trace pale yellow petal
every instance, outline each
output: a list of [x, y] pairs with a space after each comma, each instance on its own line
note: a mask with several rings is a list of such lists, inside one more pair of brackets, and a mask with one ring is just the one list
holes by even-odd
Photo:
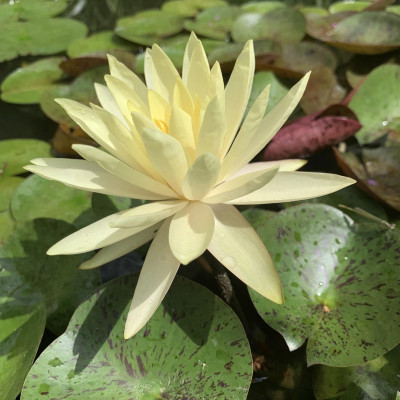
[[267, 184], [277, 173], [280, 167], [276, 166], [269, 169], [251, 172], [247, 174], [244, 174], [222, 183], [209, 192], [207, 196], [203, 198], [203, 201], [210, 204], [224, 203], [243, 196], [259, 189]]
[[210, 206], [201, 202], [190, 202], [185, 208], [175, 214], [171, 221], [169, 232], [169, 243], [173, 254], [182, 264], [186, 265], [201, 255], [206, 249], [209, 244], [214, 232], [214, 216]]
[[235, 207], [224, 205], [217, 205], [212, 207], [215, 217], [215, 228], [213, 237], [208, 247], [212, 255], [216, 258], [229, 270], [247, 285], [265, 297], [278, 304], [282, 304], [284, 300], [280, 280], [271, 258], [263, 243], [255, 231]]
[[91, 258], [82, 263], [79, 267], [81, 269], [91, 269], [96, 268], [109, 262], [119, 258], [135, 250], [146, 243], [153, 239], [158, 229], [162, 225], [159, 223], [131, 236], [127, 238], [105, 247], [100, 250]]
[[224, 155], [226, 154], [236, 134], [244, 114], [250, 95], [254, 73], [255, 63], [254, 49], [252, 41], [248, 41], [245, 45], [243, 50], [237, 59], [233, 70], [229, 80], [226, 86], [225, 93], [226, 100], [225, 103], [225, 109], [227, 125], [225, 138], [222, 151]]
[[160, 131], [146, 128], [142, 132], [142, 139], [146, 149], [149, 158], [154, 167], [170, 186], [174, 190], [181, 195], [181, 188], [183, 179], [187, 171], [188, 167], [185, 153], [180, 143], [174, 138]]
[[193, 31], [191, 33], [185, 49], [183, 61], [182, 74], [182, 79], [184, 84], [187, 85], [189, 68], [194, 49], [196, 44], [199, 40]]
[[179, 268], [180, 263], [174, 256], [170, 249], [168, 239], [169, 221], [166, 221], [162, 226], [157, 234], [150, 247], [148, 253], [141, 271], [127, 318], [124, 334], [125, 339], [130, 338], [143, 328], [157, 309], [164, 298]]
[[30, 161], [35, 165], [29, 165], [23, 168], [47, 179], [55, 180], [72, 187], [93, 192], [139, 199], [148, 199], [152, 192], [145, 191], [111, 174], [98, 165], [97, 163], [84, 160], [79, 160], [50, 158], [48, 159], [37, 159]]
[[75, 144], [72, 147], [75, 151], [88, 161], [94, 161], [111, 174], [143, 190], [147, 195], [146, 199], [151, 200], [169, 199], [177, 197], [176, 193], [168, 186], [128, 166], [116, 158], [99, 149], [91, 146]]
[[103, 109], [109, 112], [115, 116], [128, 127], [128, 125], [123, 116], [115, 100], [107, 86], [98, 83], [94, 83], [96, 95]]
[[171, 117], [169, 121], [168, 134], [176, 139], [180, 142], [182, 146], [185, 151], [187, 159], [189, 164], [193, 162], [195, 155], [195, 144], [192, 126], [192, 120], [190, 116], [183, 110], [177, 106], [173, 106], [171, 114]]
[[223, 94], [216, 97], [209, 102], [205, 112], [198, 136], [196, 150], [196, 157], [204, 153], [208, 152], [219, 158], [223, 142], [226, 129], [225, 110], [225, 98]]
[[242, 175], [252, 172], [257, 171], [266, 170], [278, 166], [280, 171], [294, 171], [299, 169], [304, 166], [307, 162], [306, 160], [298, 159], [285, 159], [285, 160], [258, 162], [250, 163], [246, 165], [234, 174], [230, 179]]
[[193, 115], [194, 111], [194, 105], [193, 100], [187, 88], [184, 84], [182, 80], [178, 78], [175, 85], [174, 89], [173, 100], [173, 105], [180, 108], [184, 111], [189, 115]]
[[140, 78], [123, 63], [118, 61], [114, 56], [107, 54], [111, 76], [114, 76], [123, 82], [133, 91], [140, 97], [142, 101], [146, 104], [147, 100], [147, 88]]
[[48, 250], [47, 254], [51, 255], [70, 254], [78, 254], [87, 252], [108, 246], [134, 235], [150, 227], [150, 225], [126, 229], [114, 228], [110, 226], [118, 217], [118, 213], [106, 217], [87, 226], [59, 241]]
[[266, 185], [260, 189], [253, 192], [245, 196], [230, 201], [231, 204], [259, 204], [278, 203], [302, 200], [321, 196], [329, 194], [344, 188], [356, 182], [353, 179], [333, 174], [305, 172], [278, 172], [276, 176]]
[[189, 169], [183, 181], [182, 188], [184, 196], [188, 199], [193, 200], [197, 200], [202, 198], [213, 188], [217, 181], [220, 168], [220, 163], [217, 157], [209, 153], [204, 153], [196, 159]]
[[168, 133], [168, 125], [170, 117], [171, 111], [171, 107], [167, 101], [161, 96], [156, 92], [150, 89], [148, 92], [149, 105], [150, 109], [151, 117], [156, 124], [163, 132]]
[[172, 200], [170, 201], [164, 201], [149, 203], [121, 212], [113, 224], [113, 226], [121, 228], [128, 228], [145, 225], [154, 224], [169, 217], [182, 209], [187, 205], [187, 201], [179, 200]]
[[216, 96], [218, 96], [223, 95], [225, 90], [223, 77], [220, 65], [217, 61], [213, 66], [210, 71], [210, 76], [208, 97], [212, 99]]
[[272, 110], [263, 118], [256, 131], [252, 132], [241, 132], [233, 143], [231, 148], [228, 153], [225, 160], [226, 166], [223, 166], [223, 172], [220, 174], [226, 176], [235, 172], [241, 168], [254, 158], [266, 145], [284, 124], [299, 102], [305, 90], [309, 77], [309, 73], [304, 76]]

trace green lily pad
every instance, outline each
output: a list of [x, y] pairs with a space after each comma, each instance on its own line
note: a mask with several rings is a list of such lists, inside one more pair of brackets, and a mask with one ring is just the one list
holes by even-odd
[[[0, 19], [3, 23], [7, 20], [40, 20], [52, 17], [57, 15], [64, 11], [68, 5], [66, 0], [48, 1], [50, 0], [21, 0], [17, 2], [11, 2], [7, 4], [0, 5]], [[7, 15], [7, 19], [3, 17]]]
[[400, 369], [400, 346], [397, 347], [384, 355], [366, 363], [352, 367], [344, 368], [336, 368], [325, 366], [316, 366], [313, 372], [313, 384], [314, 390], [317, 400], [340, 399], [356, 399], [375, 400], [386, 399], [395, 400], [397, 391], [400, 386], [400, 379], [398, 373]]
[[34, 359], [44, 331], [46, 319], [46, 308], [40, 295], [34, 293], [20, 278], [18, 274], [12, 274], [0, 266], [0, 379], [0, 398], [5, 399], [14, 399], [18, 396], [22, 389], [23, 383]]
[[252, 2], [244, 3], [241, 7], [241, 9], [247, 13], [249, 12], [251, 13], [253, 12], [263, 14], [267, 13], [275, 9], [285, 7], [285, 4], [279, 1], [260, 1], [258, 2]]
[[118, 49], [121, 50], [131, 50], [133, 47], [132, 43], [126, 41], [117, 36], [114, 32], [110, 31], [105, 31], [98, 33], [94, 34], [87, 38], [79, 39], [71, 43], [71, 44], [68, 48], [67, 53], [69, 57], [73, 58], [81, 56], [87, 54], [100, 51], [107, 52]]
[[271, 218], [277, 214], [276, 212], [259, 208], [249, 208], [242, 212], [242, 214], [253, 227], [254, 229], [258, 229], [266, 224], [270, 218]]
[[356, 224], [340, 211], [329, 206], [305, 204], [287, 209], [271, 219], [257, 231], [269, 250], [280, 275], [286, 300], [280, 307], [250, 289], [250, 295], [259, 313], [268, 324], [282, 334], [291, 350], [299, 348], [307, 339], [307, 365], [320, 364], [339, 367], [356, 365], [379, 357], [397, 345], [400, 332], [400, 327], [394, 315], [399, 310], [398, 271], [398, 254], [400, 250], [400, 231], [391, 230], [378, 223]]
[[56, 98], [68, 98], [86, 104], [93, 103], [97, 104], [97, 98], [94, 87], [94, 82], [103, 83], [104, 85], [104, 76], [108, 71], [108, 66], [100, 66], [85, 72], [75, 79], [71, 85], [60, 85], [45, 91], [42, 95], [40, 102], [40, 106], [42, 110], [49, 118], [58, 123], [73, 126], [74, 124], [72, 120], [62, 108], [62, 107], [53, 100]]
[[15, 222], [13, 218], [8, 210], [5, 210], [0, 212], [0, 247], [5, 244], [15, 228]]
[[14, 194], [11, 204], [11, 210], [14, 217], [18, 223], [20, 223], [38, 218], [53, 218], [72, 223], [81, 213], [91, 207], [91, 194], [87, 192], [66, 186], [58, 182], [45, 179], [37, 175], [31, 175], [18, 187]]
[[19, 56], [30, 55], [46, 55], [58, 53], [66, 50], [72, 42], [85, 36], [87, 32], [87, 27], [81, 22], [70, 19], [56, 18], [54, 19], [47, 19], [34, 21], [20, 22], [11, 22], [3, 24], [2, 39], [0, 42], [0, 62], [9, 60]]
[[250, 39], [256, 40], [263, 39], [270, 39], [280, 43], [289, 43], [301, 41], [305, 34], [306, 24], [304, 17], [299, 11], [294, 9], [293, 8], [278, 8], [265, 14], [253, 13], [247, 13], [243, 14], [237, 18], [232, 27], [232, 36], [235, 41], [240, 42], [244, 42]]
[[399, 15], [400, 15], [400, 6], [398, 5], [391, 5], [393, 6], [386, 7], [385, 11]]
[[168, 1], [163, 4], [161, 8], [162, 11], [170, 13], [176, 14], [183, 17], [191, 17], [195, 16], [198, 12], [198, 7], [193, 3], [195, 2], [189, 2], [185, 0], [171, 0], [173, 1]]
[[269, 71], [263, 71], [261, 72], [257, 72], [254, 76], [252, 89], [250, 95], [249, 100], [246, 111], [246, 115], [249, 110], [259, 95], [266, 86], [270, 83], [270, 91], [268, 105], [266, 109], [265, 114], [267, 114], [270, 110], [274, 108], [277, 103], [287, 94], [288, 88], [277, 78], [275, 74]]
[[334, 13], [350, 11], [356, 11], [354, 12], [362, 11], [371, 5], [371, 2], [367, 1], [354, 1], [350, 2], [342, 1], [332, 3], [329, 7], [329, 12], [333, 14]]
[[58, 57], [56, 58], [49, 58], [38, 61], [18, 69], [7, 76], [1, 85], [2, 94], [1, 95], [1, 99], [6, 102], [18, 104], [29, 104], [38, 103], [43, 92], [53, 86], [55, 82], [63, 77], [63, 72], [59, 65], [64, 59], [63, 57]]
[[400, 81], [398, 78], [400, 75], [400, 66], [394, 65], [382, 65], [372, 71], [351, 99], [349, 106], [357, 115], [363, 126], [362, 129], [357, 132], [356, 137], [361, 144], [369, 143], [384, 135], [386, 132], [385, 127], [392, 119], [400, 117]]
[[24, 180], [24, 178], [11, 176], [0, 180], [0, 212], [4, 211], [9, 209], [12, 196], [17, 188]]
[[59, 240], [75, 231], [75, 227], [63, 221], [48, 219], [37, 219], [21, 225], [12, 233], [7, 242], [0, 250], [0, 263], [10, 274], [19, 274], [24, 283], [28, 285], [36, 292], [42, 295], [47, 308], [48, 319], [47, 327], [57, 335], [63, 332], [72, 314], [80, 302], [87, 297], [89, 293], [100, 284], [99, 271], [83, 271], [76, 269], [87, 257], [87, 255], [61, 256], [47, 256], [46, 251]]
[[172, 398], [177, 399], [191, 398], [204, 399], [246, 399], [252, 375], [251, 355], [245, 333], [238, 318], [226, 304], [202, 286], [178, 276], [161, 305], [146, 326], [132, 338], [127, 341], [123, 339], [124, 325], [137, 278], [131, 276], [117, 279], [103, 286], [99, 291], [78, 307], [65, 334], [53, 342], [41, 355], [34, 364], [26, 381], [22, 396], [24, 400], [39, 397], [44, 399], [61, 398], [67, 395], [69, 399], [98, 399], [100, 390], [105, 398], [132, 399]]
[[226, 5], [218, 7], [210, 8], [199, 13], [194, 21], [190, 20], [185, 21], [184, 24], [185, 30], [192, 31], [199, 35], [218, 40], [225, 40], [235, 20], [243, 12], [239, 7]]
[[46, 142], [34, 139], [9, 139], [0, 141], [0, 175], [4, 177], [12, 175], [17, 175], [26, 172], [23, 167], [29, 163], [31, 159], [42, 157], [50, 157], [50, 145]]
[[161, 38], [173, 35], [181, 31], [183, 27], [183, 18], [176, 14], [153, 9], [140, 12], [134, 15], [118, 19], [115, 30], [117, 35], [129, 41], [145, 45], [151, 45], [156, 42]]
[[325, 16], [329, 15], [329, 11], [327, 9], [320, 7], [306, 6], [308, 7], [300, 7], [299, 10], [306, 18], [307, 19], [311, 17], [311, 18], [317, 16]]
[[114, 213], [130, 208], [132, 201], [139, 203], [136, 205], [141, 205], [145, 202], [141, 200], [133, 200], [126, 198], [115, 196], [111, 196], [97, 193], [93, 193], [92, 198], [92, 209], [97, 218], [97, 220], [108, 216]]

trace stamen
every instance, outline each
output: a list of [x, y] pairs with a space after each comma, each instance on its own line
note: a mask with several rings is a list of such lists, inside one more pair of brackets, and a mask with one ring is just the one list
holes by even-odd
[[168, 134], [168, 126], [164, 121], [157, 119], [153, 120], [160, 129], [161, 130], [165, 133]]

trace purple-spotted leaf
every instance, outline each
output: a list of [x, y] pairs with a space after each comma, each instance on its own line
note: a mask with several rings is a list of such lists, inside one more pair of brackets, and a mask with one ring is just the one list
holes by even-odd
[[278, 306], [250, 289], [250, 295], [259, 313], [268, 324], [282, 334], [291, 350], [299, 348], [307, 339], [307, 361], [309, 365], [318, 364], [341, 367], [356, 365], [379, 357], [397, 345], [400, 335], [400, 326], [396, 315], [400, 307], [399, 277], [400, 231], [391, 230], [379, 223], [356, 224], [339, 210], [325, 205], [307, 204], [292, 207], [269, 219], [267, 224], [256, 230], [268, 248], [275, 263], [281, 279], [285, 296], [285, 304]]
[[304, 117], [284, 127], [276, 134], [267, 147], [264, 152], [264, 161], [307, 156], [334, 144], [338, 143], [347, 139], [360, 129], [361, 125], [356, 119], [355, 114], [345, 106], [336, 105], [331, 106], [327, 109], [312, 115]]
[[127, 276], [110, 282], [78, 307], [65, 334], [54, 341], [39, 357], [28, 375], [22, 395], [23, 400], [35, 398], [46, 399], [60, 399], [66, 396], [70, 399], [96, 399], [101, 392], [105, 399], [118, 399], [122, 400], [159, 398], [170, 399], [246, 399], [252, 375], [252, 366], [250, 350], [243, 328], [239, 320], [229, 307], [216, 296], [200, 285], [178, 276], [161, 305], [146, 326], [128, 341], [123, 338], [124, 326], [137, 277]]

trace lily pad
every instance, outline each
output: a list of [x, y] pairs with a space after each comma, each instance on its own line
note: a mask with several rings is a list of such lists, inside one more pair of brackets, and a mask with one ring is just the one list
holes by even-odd
[[4, 245], [14, 230], [15, 228], [15, 222], [10, 213], [9, 210], [5, 210], [0, 212], [0, 247]]
[[38, 103], [43, 92], [53, 86], [55, 82], [63, 77], [63, 72], [59, 65], [64, 59], [63, 57], [57, 57], [55, 58], [49, 58], [38, 61], [18, 69], [7, 76], [0, 86], [2, 91], [1, 98], [2, 100], [10, 103], [21, 104], [29, 104]]
[[161, 8], [162, 11], [170, 13], [176, 14], [183, 17], [191, 17], [195, 16], [198, 12], [198, 8], [194, 2], [189, 2], [185, 0], [171, 0], [173, 1], [168, 1], [163, 4]]
[[251, 355], [245, 333], [237, 317], [227, 305], [206, 289], [181, 277], [177, 277], [163, 302], [146, 326], [132, 338], [127, 341], [123, 339], [123, 332], [129, 305], [137, 278], [131, 276], [117, 279], [105, 285], [95, 294], [78, 307], [65, 334], [53, 342], [39, 357], [28, 375], [22, 395], [23, 400], [39, 397], [44, 399], [61, 398], [67, 395], [69, 399], [98, 399], [100, 389], [105, 398], [132, 399], [168, 398], [181, 399], [185, 398], [210, 399], [246, 399], [252, 375]]
[[4, 178], [0, 180], [0, 212], [7, 210], [8, 210], [10, 205], [11, 199], [14, 193], [17, 188], [24, 180], [24, 178], [11, 176], [11, 177]]
[[361, 144], [369, 143], [384, 135], [386, 131], [385, 127], [392, 119], [400, 117], [400, 66], [396, 65], [382, 65], [371, 72], [356, 92], [350, 101], [349, 106], [357, 115], [363, 127], [357, 134], [356, 137]]
[[63, 221], [48, 219], [37, 219], [21, 225], [12, 234], [5, 245], [0, 248], [0, 263], [11, 274], [19, 274], [23, 282], [42, 295], [47, 309], [48, 318], [47, 327], [58, 335], [63, 332], [73, 312], [81, 301], [87, 297], [89, 293], [100, 284], [99, 271], [81, 271], [76, 268], [88, 257], [84, 255], [64, 256], [47, 256], [46, 252], [54, 243], [75, 231], [75, 227]]
[[100, 66], [85, 72], [77, 78], [75, 80], [71, 85], [60, 85], [45, 91], [41, 97], [40, 106], [43, 111], [49, 118], [58, 123], [73, 126], [72, 120], [62, 108], [53, 100], [56, 98], [66, 98], [87, 104], [90, 102], [97, 103], [97, 98], [94, 87], [94, 82], [103, 83], [104, 85], [104, 76], [108, 71], [108, 66]]
[[[59, 14], [65, 10], [68, 4], [66, 0], [49, 1], [49, 0], [21, 0], [17, 2], [10, 2], [7, 4], [0, 5], [0, 15], [6, 15], [8, 20], [41, 20], [55, 16]], [[3, 23], [5, 21], [5, 17], [0, 17]]]
[[11, 22], [2, 24], [2, 39], [0, 42], [0, 62], [9, 60], [18, 56], [31, 55], [46, 55], [58, 53], [66, 50], [73, 41], [86, 36], [87, 28], [83, 23], [72, 19], [54, 18], [34, 21], [20, 22]]
[[247, 13], [243, 14], [237, 18], [232, 27], [232, 36], [235, 41], [240, 42], [244, 42], [251, 39], [255, 40], [266, 39], [270, 39], [280, 43], [291, 43], [301, 41], [305, 34], [306, 24], [304, 17], [299, 11], [292, 8], [276, 8], [266, 14], [252, 13]]
[[400, 327], [394, 315], [399, 309], [398, 255], [400, 250], [400, 231], [390, 230], [377, 223], [356, 224], [340, 211], [329, 206], [306, 204], [289, 208], [270, 220], [257, 231], [263, 241], [267, 245], [281, 278], [286, 299], [284, 305], [278, 306], [250, 289], [250, 295], [259, 313], [268, 324], [283, 335], [290, 350], [298, 349], [307, 340], [307, 365], [320, 364], [339, 367], [356, 365], [379, 357], [397, 345], [400, 332]]
[[258, 2], [250, 2], [244, 3], [241, 7], [242, 10], [246, 12], [253, 12], [263, 14], [267, 13], [275, 9], [285, 7], [285, 4], [279, 1], [260, 1]]
[[183, 27], [183, 18], [176, 14], [153, 9], [140, 12], [134, 15], [121, 18], [117, 20], [115, 31], [117, 35], [129, 41], [145, 45], [151, 45], [156, 42], [161, 38], [173, 35], [181, 31]]
[[18, 187], [14, 194], [11, 204], [11, 210], [14, 217], [18, 223], [20, 223], [38, 218], [53, 218], [71, 223], [84, 211], [91, 207], [91, 197], [90, 193], [66, 186], [58, 182], [45, 179], [37, 175], [31, 175]]
[[184, 24], [185, 29], [189, 31], [193, 31], [197, 34], [213, 39], [220, 40], [225, 40], [228, 32], [230, 31], [235, 20], [243, 12], [238, 6], [223, 6], [210, 8], [199, 13], [194, 21], [190, 20], [185, 21]]
[[18, 396], [22, 389], [23, 383], [34, 359], [43, 334], [46, 320], [46, 309], [41, 297], [25, 284], [18, 274], [12, 274], [0, 266], [0, 381], [0, 397], [3, 399], [14, 399]]
[[333, 2], [329, 7], [329, 12], [332, 13], [342, 12], [349, 11], [356, 11], [354, 12], [362, 11], [371, 5], [371, 2], [367, 1], [353, 1], [349, 2], [343, 1]]
[[101, 51], [108, 52], [111, 50], [119, 49], [120, 50], [130, 50], [134, 47], [131, 43], [124, 40], [117, 36], [114, 32], [110, 31], [106, 31], [94, 34], [87, 38], [78, 39], [70, 44], [67, 51], [68, 56], [72, 58], [78, 57], [86, 54]]
[[397, 347], [384, 355], [366, 363], [352, 367], [344, 368], [335, 368], [324, 366], [316, 366], [313, 372], [313, 384], [314, 390], [317, 400], [339, 399], [356, 399], [375, 400], [386, 399], [395, 400], [397, 391], [400, 386], [400, 378], [398, 374], [400, 367], [400, 346]]
[[0, 141], [0, 174], [4, 177], [12, 175], [17, 175], [26, 172], [23, 168], [25, 165], [29, 164], [30, 160], [34, 158], [46, 157], [50, 157], [50, 145], [46, 142], [34, 139], [9, 139]]

